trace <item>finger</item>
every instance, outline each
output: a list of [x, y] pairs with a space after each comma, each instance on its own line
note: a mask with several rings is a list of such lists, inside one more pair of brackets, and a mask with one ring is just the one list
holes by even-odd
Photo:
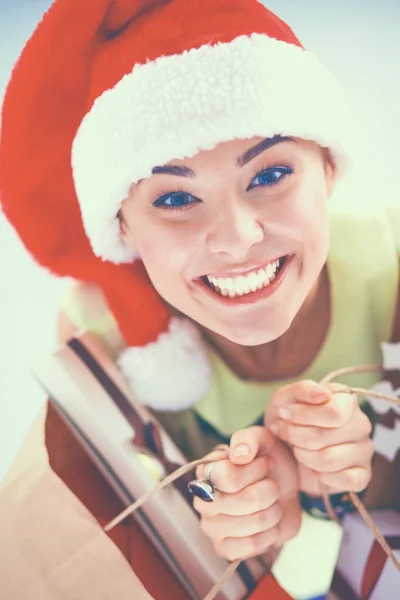
[[371, 440], [368, 439], [357, 444], [344, 444], [333, 446], [319, 450], [306, 450], [295, 447], [293, 449], [293, 454], [299, 463], [319, 473], [334, 473], [351, 467], [368, 465], [371, 460], [373, 453], [373, 446]]
[[361, 441], [369, 437], [372, 430], [371, 422], [363, 412], [360, 410], [355, 412], [349, 420], [343, 427], [333, 428], [327, 428], [298, 425], [283, 421], [278, 421], [277, 426], [276, 433], [280, 439], [293, 446], [300, 448], [311, 450], [319, 450], [332, 446]]
[[334, 393], [330, 400], [319, 406], [314, 406], [299, 402], [286, 407], [284, 410], [279, 412], [279, 416], [284, 420], [298, 425], [322, 427], [327, 428], [342, 427], [351, 417], [358, 406], [357, 396], [349, 392]]
[[270, 404], [275, 413], [280, 409], [284, 409], [287, 405], [296, 402], [302, 402], [316, 404], [322, 403], [328, 400], [331, 396], [331, 392], [328, 386], [322, 386], [313, 380], [304, 380], [283, 386], [276, 391], [273, 396]]
[[[234, 465], [229, 460], [217, 461], [213, 467], [210, 476], [210, 480], [215, 489], [226, 494], [236, 493], [250, 485], [267, 477], [270, 469], [269, 464], [269, 457], [263, 456], [255, 458], [249, 465]], [[206, 478], [207, 472], [207, 465], [205, 465], [198, 471], [200, 480]]]
[[245, 559], [262, 554], [264, 552], [271, 546], [275, 544], [279, 536], [279, 525], [269, 530], [246, 538], [227, 538], [214, 544], [215, 549], [217, 554], [231, 561], [238, 559]]
[[193, 508], [202, 515], [212, 517], [218, 515], [243, 516], [266, 510], [276, 503], [280, 496], [279, 488], [275, 480], [271, 479], [263, 479], [234, 494], [225, 494], [217, 491], [214, 502], [207, 503], [198, 498], [194, 498]]
[[222, 540], [230, 537], [235, 538], [242, 538], [254, 535], [273, 528], [282, 520], [282, 509], [278, 501], [269, 508], [252, 514], [241, 516], [219, 515], [215, 517], [202, 517], [201, 526], [206, 535], [211, 539], [222, 541]]
[[231, 438], [230, 443], [230, 455], [229, 457], [231, 462], [238, 465], [248, 464], [257, 456], [267, 455], [272, 449], [274, 444], [274, 437], [269, 430], [261, 426], [253, 426], [234, 433]]
[[204, 457], [205, 460], [207, 460], [207, 464], [203, 464], [199, 465], [196, 469], [196, 476], [199, 480], [205, 478], [205, 470], [210, 462], [216, 461], [221, 461], [228, 460], [227, 456], [227, 452], [229, 449], [229, 447], [223, 448], [222, 447], [216, 448]]
[[332, 493], [338, 493], [347, 491], [360, 492], [364, 490], [370, 482], [372, 474], [371, 465], [364, 467], [355, 467], [347, 469], [334, 473], [324, 473], [319, 475], [320, 482], [332, 489]]
[[283, 506], [284, 515], [279, 525], [279, 534], [277, 542], [277, 546], [280, 547], [296, 536], [300, 529], [302, 521], [302, 511], [297, 493], [293, 498], [287, 501]]

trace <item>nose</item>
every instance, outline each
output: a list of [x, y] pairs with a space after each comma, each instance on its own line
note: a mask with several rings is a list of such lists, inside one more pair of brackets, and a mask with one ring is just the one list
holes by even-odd
[[265, 234], [263, 225], [259, 220], [255, 207], [250, 205], [248, 201], [234, 199], [236, 200], [226, 199], [221, 204], [221, 209], [217, 218], [214, 218], [212, 228], [208, 233], [206, 241], [209, 251], [214, 254], [222, 254], [231, 256], [232, 258], [239, 259], [245, 257], [253, 246], [263, 241]]

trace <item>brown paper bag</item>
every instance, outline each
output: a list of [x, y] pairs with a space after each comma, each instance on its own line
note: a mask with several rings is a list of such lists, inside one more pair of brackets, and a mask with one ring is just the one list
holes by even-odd
[[87, 600], [92, 597], [98, 600], [122, 599], [131, 600], [153, 600], [118, 549], [103, 532], [92, 515], [50, 468], [44, 441], [44, 426], [45, 410], [39, 417], [0, 490], [0, 595], [2, 600]]

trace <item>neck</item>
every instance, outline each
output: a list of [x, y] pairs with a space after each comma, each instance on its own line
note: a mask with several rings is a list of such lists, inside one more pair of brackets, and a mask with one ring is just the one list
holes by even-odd
[[268, 343], [257, 346], [247, 347], [236, 344], [211, 331], [203, 329], [203, 334], [221, 357], [234, 372], [241, 378], [265, 381], [299, 375], [309, 366], [323, 343], [329, 326], [330, 309], [329, 304], [329, 282], [326, 268], [324, 268], [288, 330], [279, 338]]

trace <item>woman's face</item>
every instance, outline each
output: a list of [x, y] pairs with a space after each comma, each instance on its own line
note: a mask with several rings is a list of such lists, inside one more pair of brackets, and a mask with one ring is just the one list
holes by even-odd
[[277, 339], [288, 329], [317, 279], [326, 260], [328, 248], [327, 200], [334, 185], [334, 170], [317, 144], [296, 138], [274, 138], [270, 139], [254, 138], [223, 143], [209, 151], [202, 151], [192, 158], [171, 161], [168, 165], [155, 168], [151, 177], [134, 185], [122, 208], [122, 236], [140, 254], [152, 283], [165, 301], [201, 325], [236, 343], [243, 345], [258, 345]]

